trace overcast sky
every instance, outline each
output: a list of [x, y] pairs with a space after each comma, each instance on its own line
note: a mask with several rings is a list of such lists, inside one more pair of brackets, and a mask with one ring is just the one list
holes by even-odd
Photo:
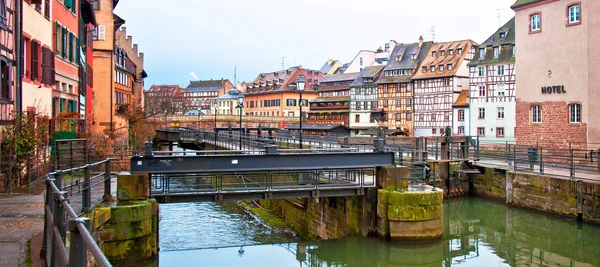
[[497, 30], [499, 23], [498, 12], [502, 25], [515, 15], [510, 7], [516, 0], [422, 0], [418, 1], [396, 0], [305, 0], [301, 1], [279, 0], [173, 0], [166, 1], [152, 0], [121, 0], [114, 12], [126, 20], [127, 32], [145, 55], [145, 69], [149, 76], [145, 81], [147, 90], [152, 84], [178, 84], [184, 88], [194, 76], [200, 79], [212, 79], [229, 78], [233, 81], [234, 65], [238, 67], [237, 76], [238, 81], [253, 81], [260, 72], [270, 72], [282, 69], [282, 58], [285, 57], [285, 67], [300, 65], [317, 70], [330, 58], [349, 63], [360, 50], [376, 50], [390, 40], [406, 43], [416, 42], [421, 34], [427, 40], [431, 39], [431, 28], [435, 26], [435, 40], [439, 42], [468, 39], [481, 43]]

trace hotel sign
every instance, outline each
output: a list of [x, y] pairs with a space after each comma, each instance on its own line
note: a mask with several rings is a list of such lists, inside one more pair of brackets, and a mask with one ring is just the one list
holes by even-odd
[[542, 95], [543, 94], [559, 94], [566, 93], [566, 91], [564, 87], [564, 85], [560, 85], [556, 86], [546, 86], [541, 88]]

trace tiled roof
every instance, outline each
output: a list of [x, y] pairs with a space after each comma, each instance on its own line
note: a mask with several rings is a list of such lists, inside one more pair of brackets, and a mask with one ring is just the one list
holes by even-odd
[[223, 87], [225, 83], [229, 81], [228, 79], [223, 79], [225, 80], [209, 80], [201, 81], [203, 80], [195, 81], [190, 81], [190, 83], [186, 89], [184, 90], [187, 92], [211, 92], [218, 91]]
[[462, 90], [460, 94], [455, 102], [452, 106], [455, 107], [469, 107], [469, 90]]
[[[349, 129], [347, 126], [339, 124], [303, 124], [302, 129], [305, 130], [331, 130], [340, 127], [344, 128]], [[299, 129], [299, 125], [297, 124], [293, 124], [289, 125], [286, 125], [285, 129]]]
[[329, 91], [337, 91], [348, 90], [350, 89], [350, 85], [345, 82], [343, 83], [345, 84], [335, 85], [321, 85], [318, 87], [318, 91], [320, 92]]
[[[477, 45], [476, 43], [471, 40], [464, 40], [462, 41], [436, 43], [432, 44], [426, 56], [423, 60], [420, 66], [423, 67], [427, 67], [427, 72], [423, 73], [421, 69], [415, 71], [413, 79], [424, 79], [446, 77], [450, 77], [456, 74], [472, 46]], [[444, 71], [439, 71], [439, 65], [444, 65]], [[431, 73], [430, 67], [435, 65], [435, 71]], [[447, 65], [452, 63], [452, 70], [448, 70]], [[453, 49], [454, 53], [450, 56], [449, 49]], [[462, 53], [458, 53], [458, 48], [462, 48]], [[434, 51], [436, 52], [436, 57], [432, 56]], [[444, 51], [445, 54], [442, 56], [440, 51]]]
[[181, 90], [182, 88], [177, 85], [153, 85], [146, 91], [149, 92], [172, 92], [175, 90]]
[[244, 97], [242, 93], [239, 89], [230, 89], [227, 94], [217, 97], [218, 100], [236, 99], [239, 99], [241, 96], [242, 98]]
[[510, 7], [513, 9], [525, 6], [531, 4], [543, 1], [545, 0], [518, 0]]
[[[352, 86], [361, 86], [367, 84], [374, 84], [377, 79], [377, 78], [381, 73], [384, 67], [385, 66], [368, 66], [370, 67], [365, 67], [360, 73], [351, 85]], [[367, 82], [365, 83], [363, 78], [373, 78], [373, 82]]]
[[[515, 43], [515, 18], [513, 18], [500, 28], [491, 36], [483, 43], [478, 47], [486, 49], [484, 60], [479, 58], [479, 51], [476, 52], [476, 56], [469, 64], [469, 66], [475, 66], [484, 64], [488, 64], [511, 63], [515, 62], [515, 58], [513, 55], [513, 46]], [[500, 53], [498, 58], [494, 58], [494, 47], [500, 47]], [[505, 38], [500, 38], [500, 33], [505, 33]]]
[[310, 101], [311, 103], [314, 102], [326, 102], [343, 101], [348, 101], [350, 100], [350, 96], [336, 96], [332, 97], [319, 97]]
[[[392, 70], [407, 70], [409, 69], [415, 72], [419, 70], [416, 70], [422, 60], [426, 57], [433, 42], [424, 42], [420, 48], [419, 43], [407, 44], [398, 44], [394, 49], [390, 57], [390, 60], [384, 69], [384, 72], [381, 77], [377, 82], [378, 84], [391, 83], [398, 83], [409, 82], [411, 78], [411, 75], [397, 76], [385, 76], [385, 71]], [[414, 54], [418, 57], [414, 60], [412, 58], [412, 54]], [[401, 56], [400, 61], [395, 60], [397, 56]]]
[[322, 77], [321, 83], [327, 82], [346, 81], [352, 81], [360, 74], [358, 73], [343, 73], [345, 74], [340, 74], [326, 75]]
[[[301, 73], [307, 81], [305, 87], [305, 91], [312, 91], [313, 84], [320, 82], [324, 75], [319, 71], [301, 68], [299, 67], [292, 67], [286, 70], [260, 74], [253, 82], [248, 83], [246, 93], [248, 94], [252, 94], [275, 91], [290, 91], [289, 84], [295, 82]], [[256, 90], [255, 86], [257, 86], [259, 90], [257, 93], [252, 91]]]

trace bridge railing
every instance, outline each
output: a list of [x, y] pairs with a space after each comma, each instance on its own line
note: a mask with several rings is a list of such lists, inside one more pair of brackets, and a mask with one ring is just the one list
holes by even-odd
[[44, 239], [40, 255], [45, 258], [49, 266], [73, 266], [82, 267], [88, 265], [88, 251], [92, 255], [96, 264], [103, 267], [112, 266], [103, 253], [88, 230], [91, 227], [89, 218], [79, 217], [78, 209], [70, 203], [77, 198], [69, 198], [69, 193], [65, 189], [72, 191], [73, 187], [63, 187], [61, 183], [65, 173], [72, 173], [77, 170], [83, 169], [85, 174], [81, 191], [81, 196], [82, 210], [91, 207], [91, 191], [95, 183], [103, 184], [104, 189], [110, 191], [110, 172], [107, 174], [98, 174], [96, 178], [101, 178], [94, 181], [91, 174], [94, 167], [103, 166], [108, 170], [110, 167], [110, 160], [104, 161], [76, 168], [50, 173], [45, 177], [46, 185], [45, 213], [44, 220]]

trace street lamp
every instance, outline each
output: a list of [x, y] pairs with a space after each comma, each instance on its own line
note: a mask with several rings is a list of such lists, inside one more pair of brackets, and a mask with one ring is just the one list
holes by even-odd
[[214, 111], [214, 143], [216, 147], [217, 139], [217, 115], [218, 111], [217, 100], [215, 97], [213, 100], [212, 98], [212, 103]]
[[303, 104], [302, 93], [305, 87], [306, 81], [303, 75], [301, 74], [300, 74], [296, 81], [297, 85], [297, 88], [300, 93], [300, 117], [299, 128], [300, 132], [299, 141], [300, 149], [303, 149], [302, 134], [302, 119], [303, 121], [302, 112], [302, 108]]
[[198, 126], [198, 130], [200, 130], [200, 113], [201, 107], [199, 103], [197, 107], [197, 113], [198, 111], [197, 116], [198, 120], [197, 124]]
[[238, 99], [238, 104], [236, 108], [240, 109], [239, 110], [240, 116], [240, 126], [239, 124], [240, 130], [239, 145], [239, 149], [241, 152], [242, 148], [242, 123], [243, 107], [243, 100], [244, 100], [243, 96], [240, 96]]

